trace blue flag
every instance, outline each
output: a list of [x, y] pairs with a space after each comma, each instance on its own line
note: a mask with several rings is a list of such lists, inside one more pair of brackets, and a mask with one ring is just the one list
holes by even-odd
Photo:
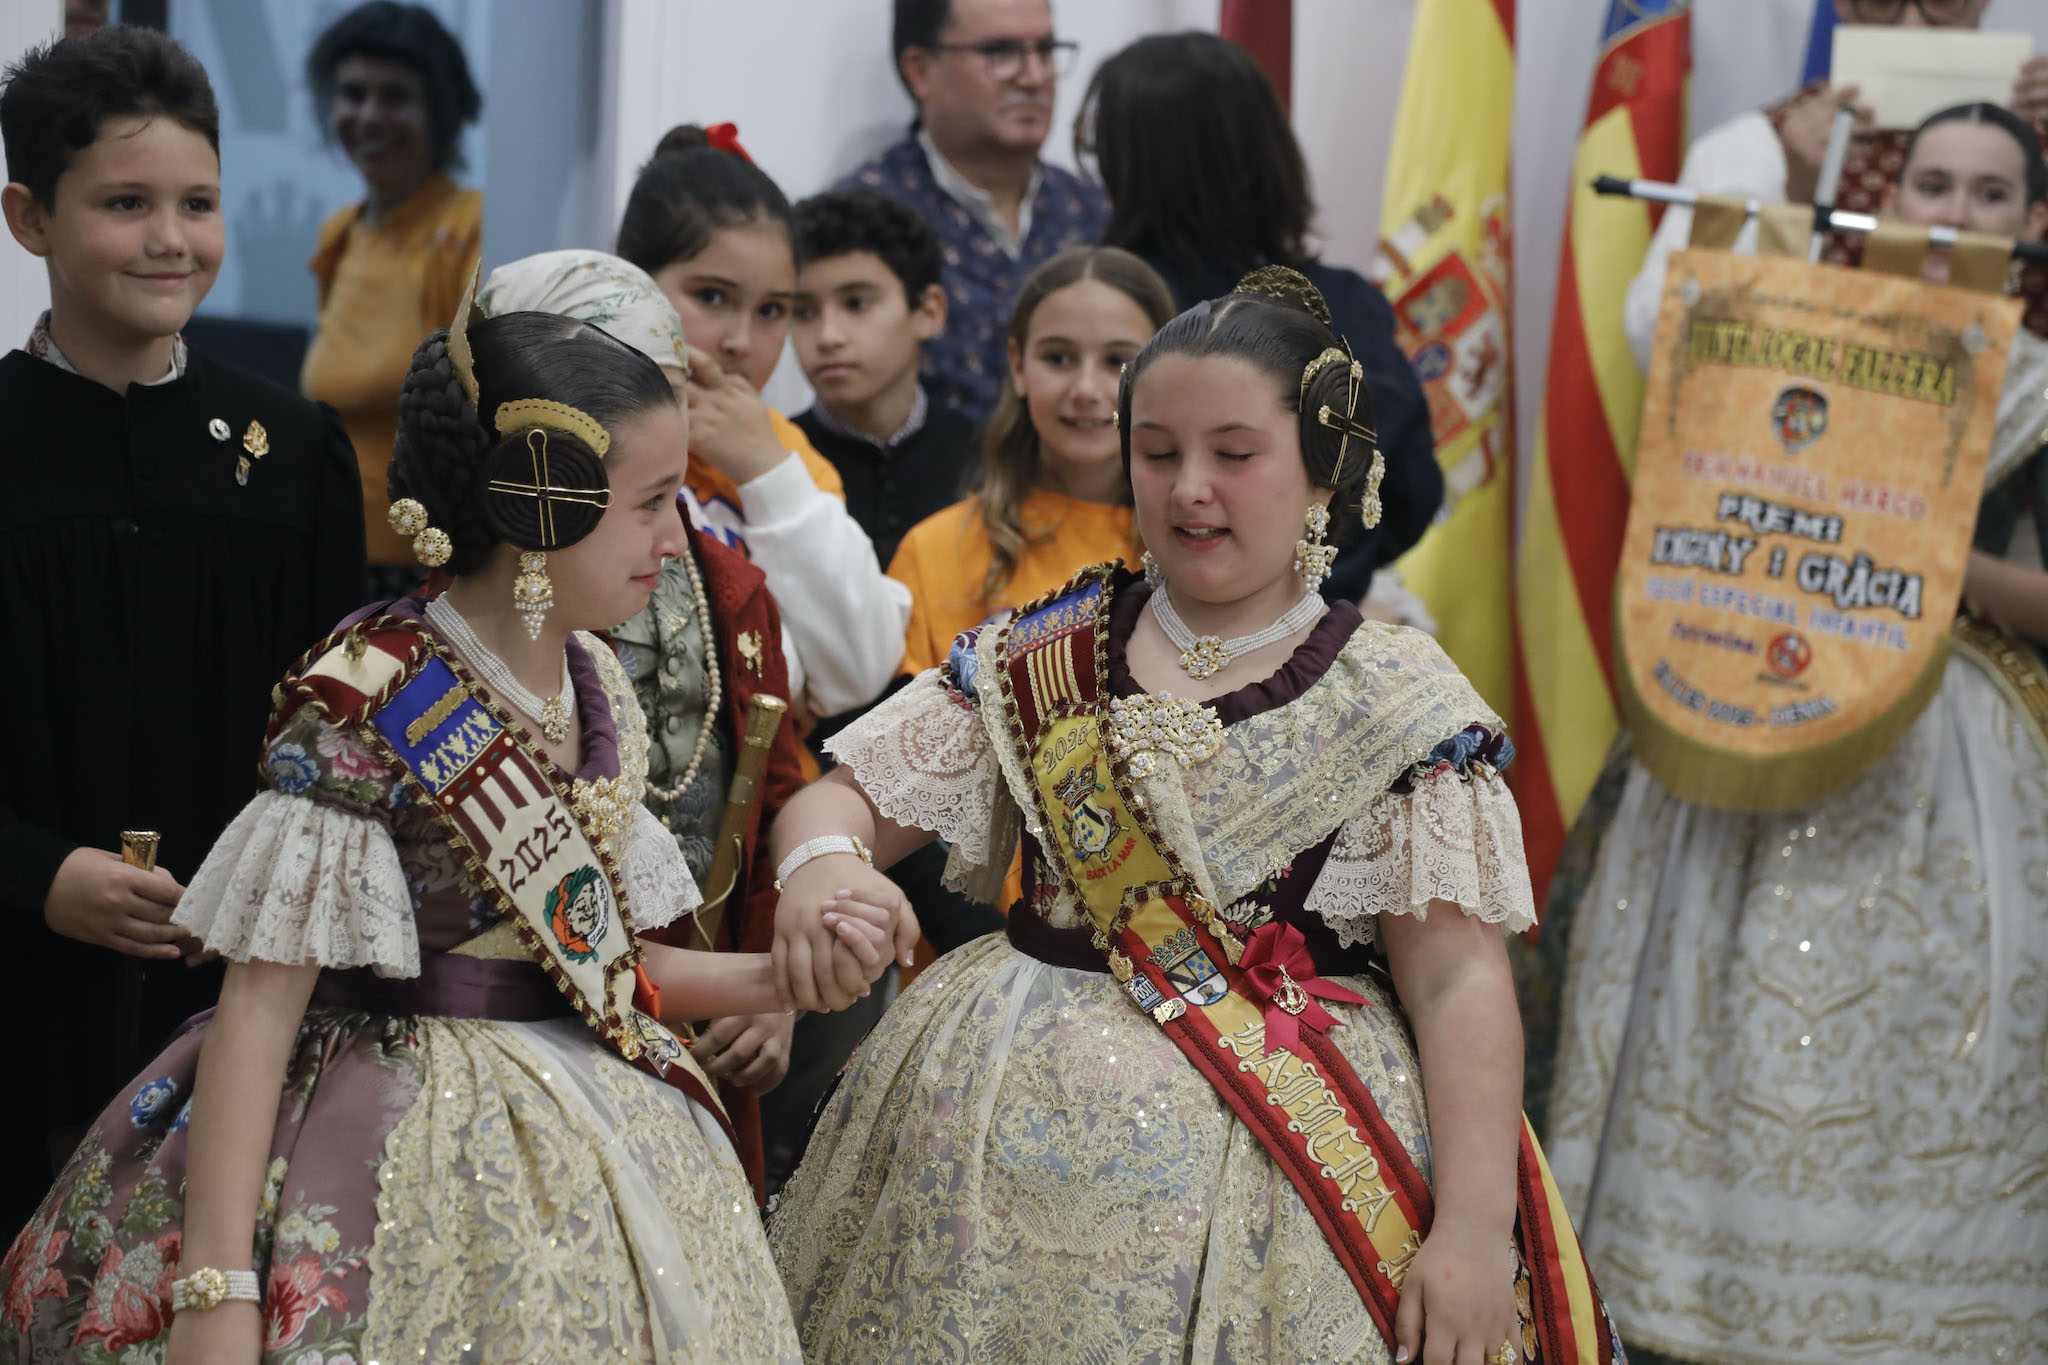
[[1815, 0], [1814, 12], [1811, 24], [1802, 74], [1802, 85], [1827, 80], [1831, 67], [1833, 33], [1838, 23], [1834, 0]]

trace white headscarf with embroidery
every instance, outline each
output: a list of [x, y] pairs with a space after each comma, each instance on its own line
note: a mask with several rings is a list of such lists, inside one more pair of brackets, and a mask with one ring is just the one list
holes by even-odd
[[521, 310], [561, 315], [595, 325], [668, 369], [689, 370], [683, 331], [678, 314], [650, 275], [622, 258], [593, 250], [571, 249], [536, 254], [494, 269], [476, 301], [490, 317]]

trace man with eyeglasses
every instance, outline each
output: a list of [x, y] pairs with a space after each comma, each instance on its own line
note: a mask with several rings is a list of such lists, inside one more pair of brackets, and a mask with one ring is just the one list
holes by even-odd
[[1107, 206], [1099, 189], [1039, 159], [1051, 126], [1057, 79], [1071, 72], [1077, 44], [1056, 38], [1048, 0], [894, 0], [893, 48], [899, 77], [918, 108], [908, 134], [839, 182], [870, 187], [907, 203], [925, 216], [942, 239], [948, 314], [944, 331], [923, 348], [922, 372], [930, 396], [978, 422], [993, 408], [1006, 374], [1005, 333], [1019, 286], [1032, 269], [1066, 247], [1095, 242], [1106, 224]]
[[[1680, 183], [1701, 192], [1776, 202], [1811, 203], [1837, 109], [1857, 108], [1859, 136], [1847, 159], [1834, 206], [1845, 211], [1874, 212], [1903, 166], [1907, 130], [1875, 130], [1868, 110], [1857, 105], [1858, 89], [1819, 84], [1765, 110], [1740, 115], [1697, 139], [1688, 152]], [[1665, 213], [1641, 269], [1628, 290], [1624, 311], [1626, 330], [1639, 364], [1647, 371], [1670, 251], [1684, 247], [1691, 230], [1691, 211], [1674, 207]], [[1918, 28], [1977, 29], [1990, 0], [1833, 0], [1842, 23]], [[2035, 56], [2018, 71], [2009, 99], [2012, 108], [2039, 127], [2048, 123], [2048, 56]], [[2027, 281], [2028, 327], [2048, 335], [2048, 277], [2034, 270]], [[1854, 263], [1861, 246], [1838, 235], [1829, 240], [1823, 258], [1838, 263]], [[1752, 249], [1755, 228], [1750, 226], [1737, 241], [1737, 250]]]

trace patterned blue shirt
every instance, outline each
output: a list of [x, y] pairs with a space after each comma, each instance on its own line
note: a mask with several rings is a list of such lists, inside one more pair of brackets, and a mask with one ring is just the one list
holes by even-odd
[[973, 211], [938, 187], [931, 164], [914, 131], [854, 171], [839, 186], [872, 188], [910, 205], [925, 217], [940, 238], [944, 259], [943, 280], [949, 311], [944, 331], [923, 347], [922, 374], [931, 397], [978, 422], [988, 415], [1000, 395], [1007, 368], [1006, 337], [1010, 314], [1022, 282], [1031, 271], [1064, 248], [1098, 242], [1108, 215], [1102, 190], [1057, 167], [1041, 164], [1028, 215], [1028, 232], [1014, 255], [995, 239]]

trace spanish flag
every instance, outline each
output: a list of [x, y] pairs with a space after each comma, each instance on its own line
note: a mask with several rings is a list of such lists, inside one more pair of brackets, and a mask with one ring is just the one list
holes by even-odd
[[1543, 414], [1524, 481], [1527, 503], [1515, 573], [1517, 790], [1532, 880], [1541, 899], [1572, 821], [1596, 780], [1619, 723], [1613, 675], [1613, 588], [1628, 511], [1644, 386], [1623, 330], [1623, 297], [1647, 250], [1659, 211], [1642, 201], [1599, 198], [1590, 188], [1597, 174], [1675, 182], [1681, 170], [1690, 51], [1689, 0], [1610, 0], [1584, 128], [1573, 169], [1574, 187], [1560, 262]]
[[1514, 0], [1419, 0], [1384, 193], [1380, 251], [1371, 274], [1395, 306], [1397, 338], [1424, 386], [1446, 485], [1446, 511], [1397, 568], [1439, 621], [1441, 643], [1496, 711], [1507, 714], [1511, 706], [1510, 571], [1513, 502], [1509, 475], [1513, 453], [1510, 307], [1512, 296], [1509, 176], [1514, 84]]

